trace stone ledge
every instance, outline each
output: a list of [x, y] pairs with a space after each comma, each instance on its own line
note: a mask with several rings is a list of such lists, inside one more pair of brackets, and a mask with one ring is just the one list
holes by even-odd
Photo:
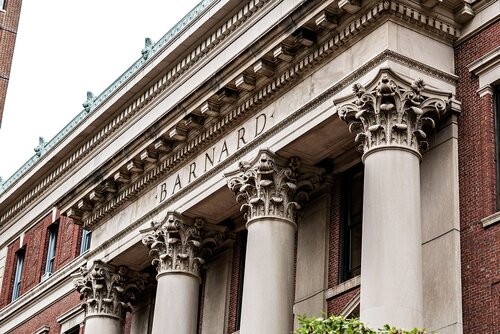
[[361, 278], [360, 274], [357, 276], [340, 284], [328, 289], [325, 293], [325, 299], [327, 300], [332, 298], [343, 293], [356, 287], [360, 286]]
[[48, 334], [50, 330], [50, 327], [48, 326], [44, 326], [42, 327], [37, 330], [32, 333], [34, 334]]
[[499, 221], [500, 223], [500, 211], [493, 214], [482, 219], [481, 221], [483, 228], [487, 228], [488, 227], [497, 224]]

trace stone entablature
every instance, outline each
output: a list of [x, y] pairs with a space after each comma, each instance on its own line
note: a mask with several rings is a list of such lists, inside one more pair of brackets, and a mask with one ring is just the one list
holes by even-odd
[[[336, 34], [332, 39], [319, 48], [321, 54], [326, 54], [339, 47], [348, 39], [355, 35], [370, 25], [385, 13], [408, 19], [410, 22], [414, 22], [418, 19], [419, 24], [424, 24], [442, 36], [451, 36], [452, 39], [456, 34], [456, 29], [448, 23], [436, 20], [435, 18], [430, 18], [416, 9], [408, 7], [395, 1], [388, 1], [377, 5], [366, 12], [362, 11], [358, 11], [359, 18], [349, 23], [341, 23], [338, 28], [340, 33]], [[106, 137], [129, 119], [129, 116], [121, 115], [111, 123], [113, 126], [107, 127], [93, 139], [82, 147], [84, 149], [77, 151], [75, 156], [69, 159], [70, 163], [64, 163], [35, 189], [36, 191], [30, 194], [13, 207], [4, 213], [1, 218], [2, 224], [10, 220], [19, 211], [36, 197], [40, 195], [43, 191], [77, 161], [79, 160]], [[153, 96], [157, 95], [159, 91], [155, 89], [150, 89], [144, 94], [149, 95], [138, 98], [140, 102], [133, 104], [138, 108], [142, 108], [149, 103]], [[336, 25], [332, 20], [328, 21], [329, 15], [322, 13], [316, 20], [317, 24], [322, 27], [332, 27]], [[214, 113], [217, 108], [210, 108], [213, 101], [209, 99], [204, 104], [200, 106], [200, 113], [210, 115]], [[235, 82], [239, 82], [242, 89], [249, 89], [252, 85], [247, 84], [249, 81], [241, 77], [237, 77]], [[169, 131], [175, 138], [179, 138], [179, 133], [183, 133], [182, 128], [176, 125]], [[161, 82], [153, 86], [160, 90], [166, 88]], [[151, 159], [147, 153], [141, 154], [147, 159]], [[109, 207], [116, 208], [116, 202]], [[284, 77], [286, 81], [288, 76], [285, 72]], [[279, 52], [275, 54], [283, 59]], [[161, 147], [163, 143], [159, 142], [157, 146]], [[126, 180], [126, 178], [119, 178], [117, 180]], [[266, 71], [261, 71], [268, 74], [272, 72]], [[132, 191], [137, 192], [140, 188]], [[121, 198], [126, 198], [131, 194], [128, 195]], [[181, 121], [186, 123], [186, 119]], [[168, 153], [168, 145], [166, 145]], [[261, 66], [259, 68], [266, 68]]]
[[163, 220], [158, 222], [152, 222], [152, 228], [142, 231], [143, 237], [142, 241], [150, 250], [149, 254], [153, 258], [152, 264], [157, 270], [159, 276], [167, 273], [178, 272], [186, 273], [200, 278], [200, 271], [202, 267], [214, 248], [221, 245], [224, 240], [224, 228], [206, 223], [204, 219], [198, 218], [191, 220], [176, 212], [168, 212]]
[[[153, 145], [158, 148], [157, 152], [153, 152], [157, 159], [166, 154], [171, 157], [153, 170], [146, 172], [139, 178], [134, 180], [134, 176], [110, 173], [111, 178], [108, 183], [123, 183], [123, 190], [119, 196], [115, 196], [108, 202], [93, 204], [87, 214], [79, 209], [77, 201], [67, 213], [77, 220], [82, 220], [84, 224], [90, 227], [97, 223], [109, 213], [125, 203], [129, 197], [137, 195], [159, 176], [172, 169], [187, 156], [190, 156], [209, 142], [237, 118], [254, 109], [260, 103], [278, 92], [280, 88], [290, 84], [293, 79], [300, 77], [299, 74], [311, 68], [318, 62], [325, 58], [334, 50], [340, 47], [350, 38], [363, 30], [381, 17], [383, 13], [396, 14], [401, 10], [406, 13], [403, 5], [395, 2], [389, 6], [380, 3], [351, 24], [346, 25], [339, 34], [315, 48], [315, 44], [310, 45], [314, 51], [305, 56], [293, 67], [283, 72], [283, 74], [258, 91], [251, 97], [237, 106], [223, 118], [212, 125], [204, 126], [207, 130], [192, 140], [188, 139], [187, 123], [178, 124], [169, 131], [170, 139], [160, 139]], [[205, 109], [205, 114], [219, 113], [220, 102], [213, 102], [218, 99], [209, 98], [206, 102], [201, 105], [201, 114]], [[135, 161], [140, 163], [141, 157], [152, 157], [149, 153], [145, 151], [120, 169], [125, 169]], [[438, 26], [454, 36], [455, 32], [443, 21]], [[198, 123], [198, 127], [202, 126], [197, 117], [190, 124]], [[277, 56], [276, 61], [281, 61], [283, 66], [283, 56]], [[248, 82], [238, 76], [236, 82]], [[184, 145], [182, 149], [177, 151], [175, 145]], [[438, 75], [453, 81], [454, 79], [442, 74]], [[181, 188], [172, 184], [173, 192]], [[249, 90], [253, 91], [247, 83], [244, 90]], [[318, 24], [325, 26], [324, 21], [318, 20]], [[93, 195], [96, 191], [88, 193], [85, 197]], [[414, 11], [411, 11], [412, 15], [416, 15]], [[86, 208], [83, 202], [81, 207]]]
[[93, 316], [108, 316], [118, 318], [124, 322], [126, 312], [129, 310], [129, 303], [134, 301], [138, 295], [146, 286], [148, 278], [146, 274], [138, 273], [130, 270], [125, 266], [116, 267], [98, 260], [95, 260], [91, 268], [81, 267], [79, 273], [75, 275], [74, 285], [79, 293], [86, 313], [86, 317]]

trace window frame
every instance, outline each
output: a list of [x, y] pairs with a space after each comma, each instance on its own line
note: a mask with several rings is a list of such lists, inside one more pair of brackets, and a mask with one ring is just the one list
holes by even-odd
[[82, 228], [81, 238], [80, 249], [80, 255], [86, 252], [90, 249], [92, 233], [92, 231]]
[[55, 261], [57, 249], [57, 241], [59, 226], [59, 222], [55, 222], [48, 227], [48, 239], [47, 252], [46, 252], [44, 272], [42, 276], [42, 281], [48, 278], [54, 271], [55, 265]]
[[[364, 167], [361, 163], [352, 167], [343, 173], [342, 178], [342, 188], [341, 192], [342, 196], [341, 207], [341, 243], [340, 257], [340, 282], [344, 282], [359, 275], [354, 273], [357, 270], [361, 271], [361, 260], [359, 266], [353, 267], [352, 263], [353, 256], [352, 241], [352, 234], [355, 229], [360, 228], [360, 232], [362, 236], [362, 217], [363, 195], [364, 173]], [[354, 178], [358, 177], [361, 173], [362, 184], [361, 191], [361, 219], [357, 223], [352, 223], [352, 202]], [[361, 247], [359, 251], [361, 252]]]
[[12, 291], [11, 298], [11, 302], [15, 301], [21, 294], [22, 275], [23, 271], [25, 256], [25, 250], [26, 249], [22, 248], [15, 253], [16, 255], [16, 268], [14, 274], [14, 278]]

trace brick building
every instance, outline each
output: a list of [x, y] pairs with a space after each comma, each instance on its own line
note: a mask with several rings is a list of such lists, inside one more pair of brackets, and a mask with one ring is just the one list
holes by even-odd
[[0, 0], [0, 128], [1, 126], [3, 112], [10, 74], [11, 67], [18, 27], [22, 0]]
[[500, 329], [500, 168], [497, 162], [500, 133], [500, 1], [435, 1], [203, 0], [157, 43], [147, 43], [140, 59], [99, 96], [89, 95], [80, 114], [51, 141], [42, 144], [23, 168], [0, 187], [0, 333], [127, 333], [286, 334], [296, 327], [298, 315], [320, 316], [323, 312], [358, 316], [373, 328], [387, 323], [404, 328], [422, 327], [442, 333], [498, 333]]

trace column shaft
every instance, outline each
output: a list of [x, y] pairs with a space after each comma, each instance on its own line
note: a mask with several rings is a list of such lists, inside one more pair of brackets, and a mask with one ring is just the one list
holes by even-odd
[[95, 334], [99, 333], [114, 334], [119, 334], [123, 333], [124, 327], [123, 322], [119, 319], [114, 317], [104, 316], [90, 316], [85, 319], [85, 334]]
[[271, 217], [261, 217], [247, 223], [248, 235], [243, 293], [242, 316], [240, 334], [247, 334], [259, 333], [264, 334], [284, 334], [292, 332], [292, 312], [294, 293], [293, 285], [294, 267], [295, 224], [289, 220]]
[[172, 333], [179, 334], [197, 334], [199, 290], [199, 278], [190, 274], [170, 272], [158, 275], [157, 280], [157, 289], [154, 313], [152, 334], [159, 334]]
[[373, 328], [378, 328], [387, 323], [391, 325], [409, 329], [423, 326], [422, 260], [420, 198], [420, 176], [419, 159], [415, 153], [408, 150], [390, 148], [372, 152], [365, 158], [365, 167], [361, 280], [361, 320]]

